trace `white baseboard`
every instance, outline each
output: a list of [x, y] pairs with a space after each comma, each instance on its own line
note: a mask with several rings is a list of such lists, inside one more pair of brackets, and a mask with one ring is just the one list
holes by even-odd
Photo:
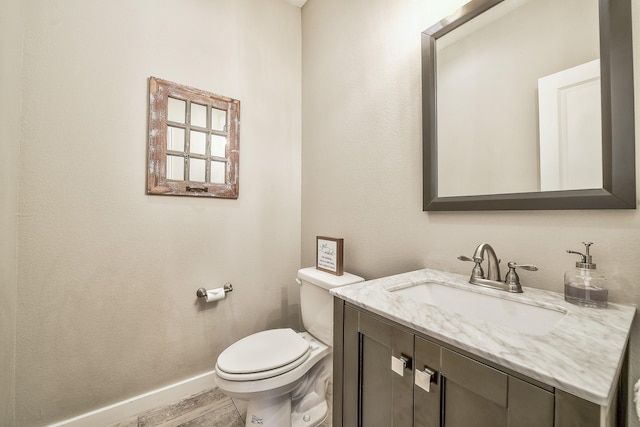
[[214, 375], [215, 371], [210, 371], [199, 375], [119, 402], [48, 426], [51, 427], [88, 427], [107, 426], [127, 419], [138, 414], [160, 406], [175, 402], [187, 396], [215, 387]]

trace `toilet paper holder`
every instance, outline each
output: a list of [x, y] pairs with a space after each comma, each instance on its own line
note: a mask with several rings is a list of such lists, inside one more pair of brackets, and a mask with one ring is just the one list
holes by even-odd
[[[206, 297], [208, 291], [204, 288], [200, 288], [196, 290], [196, 294], [198, 298], [202, 298]], [[226, 294], [234, 290], [232, 284], [228, 282], [224, 284], [223, 289], [225, 293]]]

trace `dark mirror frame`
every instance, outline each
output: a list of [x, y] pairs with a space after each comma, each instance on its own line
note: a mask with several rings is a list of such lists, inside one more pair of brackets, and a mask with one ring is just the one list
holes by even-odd
[[599, 0], [602, 125], [603, 165], [603, 189], [596, 189], [446, 197], [438, 197], [437, 126], [436, 93], [436, 43], [437, 39], [505, 0], [472, 0], [452, 15], [442, 20], [422, 33], [423, 154], [423, 211], [519, 210], [631, 209], [636, 209], [635, 146], [631, 0]]

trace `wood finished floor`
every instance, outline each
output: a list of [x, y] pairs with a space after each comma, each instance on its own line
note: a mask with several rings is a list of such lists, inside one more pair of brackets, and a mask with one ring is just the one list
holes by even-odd
[[[242, 401], [233, 401], [218, 389], [214, 388], [185, 398], [175, 403], [156, 408], [129, 418], [118, 423], [112, 424], [107, 427], [245, 427], [244, 418], [246, 414], [246, 403]], [[317, 427], [331, 427], [330, 417]], [[331, 403], [331, 392], [329, 391], [327, 397]]]
[[188, 397], [172, 404], [158, 407], [107, 427], [197, 427], [201, 426], [214, 427], [244, 427], [244, 422], [239, 408], [235, 405], [233, 401], [216, 387]]

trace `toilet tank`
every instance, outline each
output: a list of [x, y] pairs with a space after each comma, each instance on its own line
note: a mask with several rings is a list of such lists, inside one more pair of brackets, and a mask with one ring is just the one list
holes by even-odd
[[301, 286], [300, 291], [300, 307], [304, 328], [317, 339], [330, 346], [333, 346], [333, 297], [328, 291], [333, 288], [348, 285], [364, 281], [363, 278], [348, 273], [338, 276], [318, 270], [314, 267], [310, 267], [298, 270], [298, 282]]

